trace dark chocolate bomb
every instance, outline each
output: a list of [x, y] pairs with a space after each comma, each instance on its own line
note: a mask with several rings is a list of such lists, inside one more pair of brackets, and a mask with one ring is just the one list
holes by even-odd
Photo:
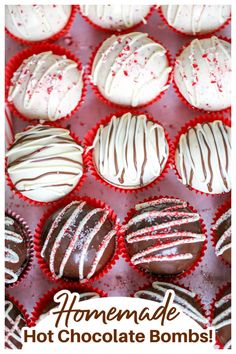
[[219, 341], [224, 348], [225, 349], [231, 349], [231, 291], [230, 287], [226, 287], [220, 294], [219, 297], [218, 295], [214, 304], [214, 311], [212, 324], [214, 328], [215, 326], [216, 335]]
[[21, 224], [15, 218], [11, 216], [6, 213], [5, 218], [5, 284], [12, 284], [16, 282], [22, 273], [26, 266], [28, 262], [29, 258], [29, 254], [28, 245], [29, 241], [27, 232]]
[[26, 322], [23, 315], [17, 307], [11, 300], [6, 297], [5, 302], [5, 348], [8, 349], [20, 349], [22, 348], [21, 337], [21, 330], [25, 325], [26, 327]]
[[133, 264], [146, 271], [159, 275], [177, 275], [189, 269], [200, 258], [206, 237], [200, 219], [200, 215], [191, 208], [187, 202], [171, 197], [162, 197], [157, 199], [146, 202], [136, 205], [134, 214], [132, 216], [123, 227], [127, 250]]
[[217, 256], [222, 256], [223, 258], [227, 263], [231, 264], [231, 210], [230, 203], [228, 203], [228, 210], [227, 210], [217, 217], [213, 226], [213, 228], [215, 239], [215, 252]]
[[80, 201], [73, 201], [69, 204], [61, 208], [51, 215], [46, 222], [43, 228], [41, 239], [41, 255], [47, 264], [52, 274], [57, 278], [62, 278], [68, 280], [79, 280], [88, 279], [101, 270], [110, 260], [114, 254], [116, 246], [116, 231], [113, 223], [109, 217], [109, 211], [104, 208], [91, 206], [88, 202], [82, 200]]

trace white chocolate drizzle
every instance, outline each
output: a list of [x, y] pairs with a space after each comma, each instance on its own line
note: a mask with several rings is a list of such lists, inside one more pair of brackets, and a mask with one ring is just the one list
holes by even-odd
[[11, 349], [18, 349], [18, 345], [13, 342], [19, 343], [19, 346], [21, 346], [21, 321], [25, 322], [23, 318], [20, 313], [14, 320], [11, 314], [11, 312], [13, 309], [13, 304], [11, 301], [7, 300], [5, 302], [5, 308], [6, 306], [5, 313], [5, 345], [6, 345]]
[[[70, 257], [72, 256], [73, 252], [77, 252], [79, 256], [79, 279], [81, 280], [85, 279], [84, 270], [87, 254], [92, 243], [96, 236], [103, 226], [107, 219], [109, 214], [108, 210], [99, 208], [95, 208], [90, 211], [80, 220], [79, 217], [84, 210], [83, 208], [87, 205], [85, 201], [74, 201], [67, 205], [60, 211], [51, 225], [41, 251], [41, 256], [44, 258], [53, 234], [58, 227], [65, 213], [69, 211], [71, 208], [75, 207], [73, 211], [65, 221], [65, 224], [60, 227], [60, 231], [57, 233], [51, 249], [50, 251], [49, 264], [50, 271], [58, 278], [63, 277], [65, 268]], [[92, 277], [96, 271], [99, 262], [112, 238], [116, 235], [116, 231], [112, 228], [104, 237], [100, 244], [98, 246], [99, 248], [94, 256], [90, 266], [90, 269], [86, 277], [88, 279]], [[62, 241], [64, 237], [70, 237], [70, 242], [61, 260], [58, 274], [56, 274], [55, 267], [55, 260], [58, 249], [60, 249]], [[94, 227], [86, 230], [88, 224], [92, 217], [99, 213], [103, 214], [97, 221]], [[74, 225], [76, 228], [72, 235], [67, 233]]]
[[[217, 301], [216, 301], [214, 305], [217, 310], [221, 309], [221, 310], [217, 316], [213, 319], [212, 324], [216, 331], [222, 329], [227, 326], [231, 326], [231, 293], [230, 293], [223, 296]], [[224, 345], [224, 349], [229, 349], [231, 346], [231, 339]], [[226, 306], [225, 310], [222, 308]]]
[[[176, 246], [187, 244], [202, 243], [206, 238], [205, 234], [198, 233], [179, 229], [178, 231], [172, 230], [176, 227], [187, 225], [196, 222], [200, 220], [200, 215], [196, 212], [191, 211], [189, 212], [177, 210], [187, 207], [187, 203], [178, 199], [170, 198], [161, 198], [156, 200], [137, 205], [135, 209], [138, 211], [142, 209], [142, 213], [132, 217], [127, 224], [122, 227], [122, 230], [126, 232], [126, 242], [130, 244], [145, 241], [156, 240], [157, 243], [138, 252], [131, 257], [131, 262], [136, 265], [143, 263], [170, 261], [174, 261], [188, 259], [192, 259], [192, 253], [179, 253], [162, 255], [161, 251], [170, 249]], [[149, 226], [139, 227], [137, 231], [129, 232], [129, 228], [144, 220], [149, 220], [153, 223]], [[164, 218], [168, 217], [168, 221], [159, 222], [155, 222], [155, 218]], [[145, 208], [158, 206], [158, 210], [149, 210], [145, 211]]]

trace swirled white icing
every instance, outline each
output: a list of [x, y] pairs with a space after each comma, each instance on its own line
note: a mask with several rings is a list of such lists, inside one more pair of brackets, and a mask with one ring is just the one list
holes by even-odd
[[78, 145], [70, 135], [70, 132], [66, 129], [43, 125], [36, 125], [21, 133], [16, 134], [15, 141], [13, 145], [7, 154], [8, 159], [7, 166], [9, 175], [16, 189], [25, 196], [33, 200], [41, 202], [49, 202], [57, 200], [66, 195], [74, 188], [79, 181], [83, 173], [83, 161], [82, 157], [83, 149], [80, 145]]
[[145, 18], [148, 14], [151, 9], [152, 5], [125, 5], [118, 4], [114, 5], [81, 5], [80, 8], [82, 14], [95, 24], [103, 28], [117, 31], [121, 31], [134, 26], [141, 22], [146, 23]]
[[192, 35], [204, 34], [212, 32], [216, 30], [230, 17], [231, 13], [231, 5], [162, 5], [161, 7], [162, 13], [169, 25], [182, 32], [187, 34]]
[[216, 111], [231, 107], [231, 44], [214, 36], [210, 38], [202, 39], [194, 39], [182, 52], [177, 58], [174, 70], [174, 80], [180, 92], [191, 105], [198, 108], [209, 111]]
[[70, 113], [81, 99], [83, 84], [83, 72], [78, 69], [77, 63], [65, 56], [60, 56], [49, 51], [33, 55], [25, 60], [13, 75], [9, 91], [8, 100], [13, 103], [18, 111], [29, 119], [37, 119], [54, 121], [63, 117]]
[[6, 105], [5, 107], [5, 146], [6, 150], [7, 150], [13, 141], [14, 139], [13, 125], [11, 113], [8, 107]]
[[213, 122], [209, 122], [198, 124], [187, 131], [187, 133], [181, 135], [175, 154], [176, 166], [182, 180], [183, 184], [191, 186], [200, 191], [212, 194], [217, 194], [227, 192], [231, 190], [230, 166], [231, 144], [230, 138], [231, 132], [231, 128], [227, 126], [221, 121], [216, 120]]
[[149, 184], [159, 176], [163, 170], [167, 161], [169, 153], [169, 149], [165, 134], [163, 127], [147, 118], [145, 114], [136, 116], [130, 113], [126, 113], [119, 117], [113, 116], [110, 122], [104, 126], [100, 125], [93, 143], [93, 157], [96, 169], [101, 177], [110, 183], [121, 188], [137, 188]]
[[5, 24], [8, 31], [15, 36], [24, 40], [31, 41], [38, 41], [47, 39], [51, 37], [57, 33], [64, 28], [68, 21], [70, 17], [72, 9], [71, 5], [6, 5]]
[[103, 42], [101, 46], [98, 50], [95, 56], [92, 67], [91, 80], [105, 98], [114, 103], [125, 106], [131, 106], [136, 107], [148, 103], [169, 87], [168, 81], [170, 73], [172, 69], [169, 64], [165, 48], [151, 39], [146, 33], [134, 32], [124, 35], [113, 35]]

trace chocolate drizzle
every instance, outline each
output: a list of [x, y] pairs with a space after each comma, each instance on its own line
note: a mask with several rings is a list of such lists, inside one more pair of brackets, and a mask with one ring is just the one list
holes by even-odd
[[[67, 129], [59, 128], [52, 126], [42, 125], [38, 125], [16, 135], [14, 143], [7, 154], [8, 159], [7, 164], [8, 172], [13, 183], [18, 190], [27, 197], [37, 201], [53, 201], [58, 199], [69, 193], [76, 185], [79, 181], [83, 173], [83, 160], [82, 158], [83, 148], [75, 142]], [[45, 193], [45, 188], [48, 191]]]
[[230, 137], [231, 129], [218, 119], [212, 122], [199, 123], [195, 126], [188, 129], [187, 132], [181, 135], [176, 152], [176, 166], [183, 183], [200, 191], [214, 194], [227, 192], [231, 190], [230, 169], [229, 161], [231, 152], [231, 146]]
[[120, 188], [138, 188], [147, 185], [157, 178], [162, 172], [168, 159], [169, 151], [168, 144], [163, 127], [156, 123], [150, 120], [144, 115], [134, 115], [130, 113], [126, 113], [119, 117], [114, 116], [105, 126], [101, 125], [97, 132], [96, 136], [93, 143], [93, 157], [96, 168], [100, 176], [110, 183]]

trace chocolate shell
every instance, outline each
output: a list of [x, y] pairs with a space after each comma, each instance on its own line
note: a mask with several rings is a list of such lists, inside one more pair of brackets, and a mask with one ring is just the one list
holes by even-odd
[[186, 202], [172, 197], [161, 197], [156, 199], [152, 200], [136, 205], [132, 216], [127, 218], [126, 223], [122, 229], [124, 233], [126, 247], [132, 263], [143, 270], [147, 271], [156, 275], [165, 276], [177, 275], [191, 268], [201, 257], [206, 237], [200, 215]]
[[22, 273], [26, 267], [29, 261], [30, 254], [29, 247], [29, 236], [24, 226], [13, 216], [6, 212], [5, 217], [5, 284], [9, 285], [17, 282]]
[[23, 315], [16, 305], [7, 297], [6, 296], [5, 303], [5, 348], [8, 349], [20, 349], [22, 348], [21, 337], [21, 330], [25, 325], [26, 327], [26, 320], [25, 320]]
[[224, 349], [231, 349], [231, 290], [229, 286], [225, 288], [217, 295], [216, 300], [214, 303], [214, 307], [213, 318], [212, 324], [215, 329], [216, 333], [216, 336], [221, 345], [223, 345]]
[[109, 262], [114, 254], [116, 246], [116, 231], [114, 223], [109, 217], [110, 212], [108, 209], [94, 206], [88, 202], [83, 200], [76, 200], [62, 207], [51, 215], [43, 226], [41, 238], [41, 256], [48, 265], [51, 272], [55, 278], [62, 278], [65, 280], [80, 280], [89, 279], [98, 272], [103, 269], [105, 265]]

